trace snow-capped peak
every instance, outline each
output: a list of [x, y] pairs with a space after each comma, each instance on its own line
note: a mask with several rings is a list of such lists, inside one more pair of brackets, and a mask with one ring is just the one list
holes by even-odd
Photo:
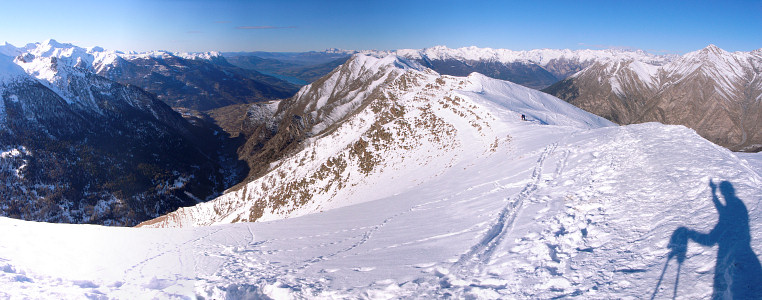
[[388, 66], [392, 66], [404, 70], [415, 70], [422, 71], [427, 68], [416, 62], [396, 55], [383, 53], [379, 55], [359, 54], [354, 55], [354, 64], [366, 69], [375, 70], [379, 70]]
[[694, 60], [711, 60], [723, 57], [727, 57], [732, 56], [732, 53], [726, 51], [720, 48], [713, 44], [711, 44], [706, 47], [692, 52], [687, 53], [682, 57]]
[[707, 52], [720, 53], [727, 53], [726, 51], [713, 44], [709, 44], [709, 45], [699, 51]]
[[745, 76], [746, 66], [750, 63], [749, 59], [752, 53], [748, 52], [739, 52], [731, 53], [711, 44], [705, 48], [685, 54], [677, 60], [670, 64], [667, 69], [670, 74], [682, 74], [684, 75], [692, 73], [698, 70], [702, 70], [708, 76], [714, 78], [716, 82], [726, 85], [722, 90], [728, 90], [731, 88], [727, 86], [727, 81], [734, 81]]

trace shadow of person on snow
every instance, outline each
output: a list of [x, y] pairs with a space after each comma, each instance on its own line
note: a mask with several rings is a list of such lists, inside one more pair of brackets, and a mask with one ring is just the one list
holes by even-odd
[[[748, 211], [743, 202], [736, 196], [734, 187], [729, 181], [720, 182], [720, 191], [724, 199], [724, 205], [717, 196], [717, 186], [710, 180], [710, 185], [712, 192], [712, 200], [719, 214], [719, 221], [709, 233], [702, 233], [683, 227], [676, 229], [673, 233], [668, 246], [671, 250], [667, 262], [675, 256], [680, 266], [685, 259], [689, 239], [704, 246], [710, 246], [718, 245], [713, 286], [713, 299], [762, 299], [762, 267], [759, 260], [750, 245], [751, 240]], [[675, 297], [677, 288], [675, 285]], [[654, 296], [658, 292], [654, 290]]]

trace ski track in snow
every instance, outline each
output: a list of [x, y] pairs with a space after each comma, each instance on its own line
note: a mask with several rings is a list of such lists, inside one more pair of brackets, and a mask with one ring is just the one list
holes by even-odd
[[488, 264], [492, 254], [505, 235], [512, 227], [516, 217], [521, 211], [525, 200], [530, 197], [537, 188], [538, 183], [541, 179], [543, 165], [548, 156], [553, 153], [558, 144], [554, 144], [547, 146], [538, 159], [532, 174], [531, 182], [524, 187], [502, 210], [494, 225], [492, 225], [483, 238], [482, 241], [472, 247], [470, 251], [462, 256], [458, 262], [454, 264], [452, 268], [463, 278], [472, 278], [474, 272], [480, 272], [480, 268]]

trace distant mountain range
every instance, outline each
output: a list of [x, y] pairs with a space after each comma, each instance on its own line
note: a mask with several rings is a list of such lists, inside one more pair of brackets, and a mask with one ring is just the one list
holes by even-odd
[[263, 72], [300, 86], [308, 84], [327, 74], [334, 69], [345, 62], [351, 56], [344, 53], [326, 53], [323, 55], [311, 52], [294, 54], [293, 56], [277, 55], [274, 53], [250, 52], [252, 53], [223, 53], [223, 56], [232, 64], [238, 67], [259, 72]]
[[496, 79], [506, 80], [536, 89], [544, 88], [564, 79], [596, 62], [614, 60], [619, 61], [636, 60], [658, 65], [668, 62], [677, 57], [672, 55], [655, 55], [642, 51], [618, 50], [576, 50], [540, 49], [525, 51], [471, 47], [453, 49], [443, 46], [421, 49], [404, 49], [388, 51], [366, 50], [361, 51], [332, 49], [320, 52], [285, 53], [263, 52], [247, 52], [223, 53], [224, 57], [233, 64], [240, 67], [300, 79], [308, 83], [326, 74], [351, 56], [358, 53], [376, 55], [396, 55], [419, 63], [443, 75], [466, 76], [473, 72], [480, 73]]
[[471, 47], [453, 49], [442, 46], [418, 50], [406, 49], [385, 52], [416, 61], [442, 74], [457, 76], [466, 76], [472, 72], [476, 72], [493, 78], [506, 80], [536, 89], [545, 88], [599, 61], [620, 60], [633, 60], [644, 61], [654, 64], [662, 64], [670, 60], [672, 56], [659, 56], [640, 51], [618, 50], [574, 50], [540, 49], [525, 51]]
[[117, 51], [105, 50], [99, 47], [85, 48], [53, 40], [49, 40], [41, 43], [30, 44], [20, 49], [7, 44], [3, 47], [5, 55], [36, 57], [45, 56], [69, 59], [73, 61], [77, 67], [85, 69], [104, 77], [123, 84], [135, 85], [155, 95], [170, 106], [194, 109], [202, 111], [235, 104], [250, 103], [290, 97], [298, 90], [298, 86], [283, 80], [254, 71], [237, 67], [229, 63], [217, 52], [201, 53], [174, 53], [163, 51], [158, 51], [143, 53], [125, 53]]

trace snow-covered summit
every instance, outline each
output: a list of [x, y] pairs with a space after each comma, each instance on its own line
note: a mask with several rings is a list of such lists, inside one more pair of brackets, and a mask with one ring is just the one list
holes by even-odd
[[[762, 61], [762, 56], [757, 55], [753, 52], [729, 52], [711, 44], [705, 48], [685, 54], [677, 60], [670, 64], [665, 66], [665, 70], [672, 75], [680, 75], [685, 76], [698, 70], [718, 83], [735, 81], [748, 75], [749, 67]], [[730, 89], [729, 85], [725, 85], [724, 89]]]

